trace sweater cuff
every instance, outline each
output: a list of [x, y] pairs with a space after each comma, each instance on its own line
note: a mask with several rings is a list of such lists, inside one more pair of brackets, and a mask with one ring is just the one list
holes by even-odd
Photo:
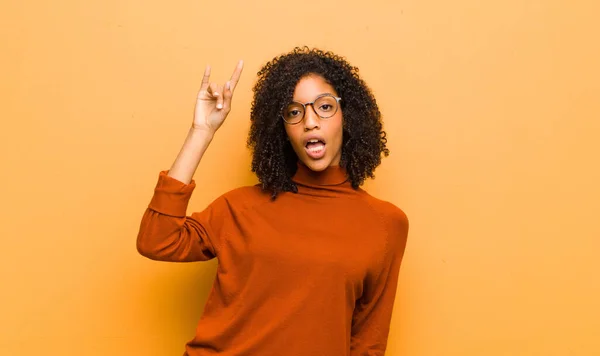
[[187, 207], [192, 193], [195, 187], [195, 181], [192, 179], [190, 183], [186, 184], [174, 178], [167, 175], [168, 169], [159, 173], [158, 181], [156, 185], [152, 199], [149, 205], [149, 208], [160, 213], [167, 215], [179, 217], [186, 217]]

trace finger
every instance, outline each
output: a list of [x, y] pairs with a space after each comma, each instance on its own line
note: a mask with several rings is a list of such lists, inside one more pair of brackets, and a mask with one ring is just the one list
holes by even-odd
[[231, 106], [231, 101], [233, 94], [231, 89], [231, 85], [230, 81], [228, 81], [223, 89], [223, 107], [225, 110], [229, 110]]
[[220, 94], [217, 84], [213, 82], [214, 83], [210, 83], [207, 89], [207, 92], [212, 98], [217, 99]]
[[207, 90], [209, 84], [209, 80], [211, 72], [211, 69], [210, 65], [207, 65], [205, 69], [201, 85], [200, 91], [205, 90]]
[[240, 78], [242, 72], [243, 66], [243, 60], [240, 60], [237, 65], [230, 79], [230, 83], [231, 91], [233, 92]]
[[223, 107], [223, 99], [224, 95], [222, 94], [222, 90], [220, 90], [220, 89], [224, 89], [219, 87], [219, 94], [217, 97], [217, 101], [216, 108], [218, 109], [222, 109]]

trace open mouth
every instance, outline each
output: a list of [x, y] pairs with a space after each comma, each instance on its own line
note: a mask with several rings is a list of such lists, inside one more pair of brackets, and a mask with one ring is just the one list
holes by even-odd
[[321, 158], [324, 154], [326, 145], [324, 141], [317, 139], [309, 139], [305, 146], [308, 155], [313, 158], [316, 159]]

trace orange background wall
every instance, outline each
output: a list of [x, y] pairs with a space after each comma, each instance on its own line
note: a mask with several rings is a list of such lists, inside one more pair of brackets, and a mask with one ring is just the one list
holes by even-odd
[[194, 100], [205, 64], [213, 64], [213, 78], [224, 82], [240, 57], [247, 62], [230, 117], [212, 144], [195, 178], [199, 186], [189, 208], [198, 211], [215, 197], [241, 184], [254, 184], [245, 143], [252, 88], [257, 70], [269, 59], [302, 43], [336, 51], [358, 66], [375, 93], [383, 113], [392, 153], [366, 187], [372, 194], [401, 206], [411, 219], [411, 230], [400, 282], [387, 355], [431, 356], [466, 355], [600, 355], [600, 222], [600, 94], [600, 3], [596, 1], [516, 0], [398, 1], [182, 1], [176, 2], [128, 0], [80, 1], [3, 0], [0, 10], [0, 78], [1, 236], [0, 355], [179, 355], [194, 332], [216, 270], [216, 261], [184, 265], [152, 262], [136, 254], [135, 240], [140, 218], [150, 198], [159, 170], [168, 168], [178, 152], [191, 121]]

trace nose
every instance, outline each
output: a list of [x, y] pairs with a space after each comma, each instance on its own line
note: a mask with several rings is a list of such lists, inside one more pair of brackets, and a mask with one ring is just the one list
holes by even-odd
[[[309, 131], [316, 128], [319, 128], [320, 123], [320, 119], [315, 110], [312, 104], [311, 104], [306, 107], [303, 123], [304, 121], [304, 127], [305, 131]], [[310, 109], [307, 107], [310, 106]]]

